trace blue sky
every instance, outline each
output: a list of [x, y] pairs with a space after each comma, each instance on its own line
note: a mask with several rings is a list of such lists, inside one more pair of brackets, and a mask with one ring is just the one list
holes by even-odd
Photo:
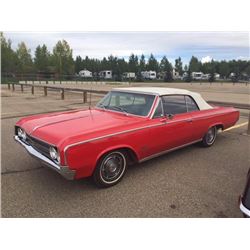
[[217, 60], [225, 60], [238, 59], [249, 60], [249, 32], [90, 32], [86, 33], [82, 32], [48, 33], [44, 32], [36, 33], [23, 33], [25, 32], [11, 33], [6, 32], [4, 36], [12, 41], [12, 46], [15, 50], [19, 42], [24, 41], [33, 54], [38, 45], [46, 44], [50, 52], [58, 40], [65, 39], [70, 45], [73, 50], [73, 57], [79, 55], [83, 57], [87, 55], [90, 57], [99, 58], [106, 56], [113, 55], [127, 59], [131, 53], [139, 55], [143, 53], [146, 57], [153, 53], [156, 58], [160, 60], [165, 54], [172, 63], [179, 55], [185, 64], [189, 61], [192, 55], [197, 57], [204, 62], [212, 59]]

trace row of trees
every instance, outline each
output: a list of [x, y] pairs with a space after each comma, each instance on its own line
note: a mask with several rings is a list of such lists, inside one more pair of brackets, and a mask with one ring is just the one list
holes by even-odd
[[72, 50], [66, 40], [58, 41], [51, 53], [45, 44], [41, 45], [38, 45], [35, 51], [34, 58], [32, 58], [31, 53], [24, 42], [18, 43], [18, 48], [14, 51], [11, 46], [11, 41], [4, 38], [3, 34], [1, 34], [2, 71], [2, 75], [6, 74], [46, 74], [69, 75], [73, 75], [83, 69], [87, 69], [93, 72], [98, 72], [102, 70], [112, 70], [114, 76], [120, 76], [125, 72], [134, 72], [139, 76], [141, 71], [149, 70], [153, 70], [157, 72], [165, 72], [166, 80], [172, 80], [172, 75], [173, 69], [181, 75], [185, 72], [196, 72], [211, 73], [209, 74], [219, 73], [223, 78], [227, 78], [233, 72], [239, 78], [244, 75], [250, 76], [250, 61], [237, 60], [225, 61], [213, 61], [206, 63], [202, 63], [196, 57], [192, 56], [189, 64], [184, 66], [180, 57], [176, 59], [174, 65], [171, 64], [165, 55], [159, 62], [152, 53], [147, 60], [146, 60], [144, 55], [138, 56], [133, 54], [132, 53], [127, 62], [124, 58], [119, 58], [111, 55], [102, 59], [97, 59], [86, 57], [77, 56], [75, 60], [73, 59]]

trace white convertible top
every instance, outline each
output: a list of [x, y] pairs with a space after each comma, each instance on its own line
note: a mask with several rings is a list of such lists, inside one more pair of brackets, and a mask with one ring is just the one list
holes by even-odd
[[213, 107], [208, 104], [201, 96], [199, 93], [190, 91], [183, 89], [172, 88], [156, 87], [129, 87], [125, 88], [115, 88], [111, 90], [115, 91], [130, 92], [137, 93], [150, 94], [159, 96], [168, 95], [188, 95], [192, 97], [195, 101], [201, 110], [212, 109]]

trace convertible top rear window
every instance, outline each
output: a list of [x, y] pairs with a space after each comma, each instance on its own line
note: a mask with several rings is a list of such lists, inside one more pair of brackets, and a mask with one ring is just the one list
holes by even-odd
[[136, 93], [119, 91], [110, 91], [97, 105], [97, 107], [105, 109], [117, 111], [140, 116], [147, 116], [149, 113], [151, 109], [155, 96], [153, 95]]

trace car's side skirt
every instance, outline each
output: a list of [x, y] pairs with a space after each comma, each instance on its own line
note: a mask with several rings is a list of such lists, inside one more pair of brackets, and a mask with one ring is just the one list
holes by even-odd
[[184, 144], [180, 146], [176, 147], [163, 151], [160, 152], [146, 157], [141, 159], [140, 161], [139, 159], [139, 163], [141, 163], [154, 158], [162, 155], [176, 150], [182, 148], [196, 143], [202, 141], [202, 139], [198, 139], [200, 140], [196, 140], [186, 144]]

